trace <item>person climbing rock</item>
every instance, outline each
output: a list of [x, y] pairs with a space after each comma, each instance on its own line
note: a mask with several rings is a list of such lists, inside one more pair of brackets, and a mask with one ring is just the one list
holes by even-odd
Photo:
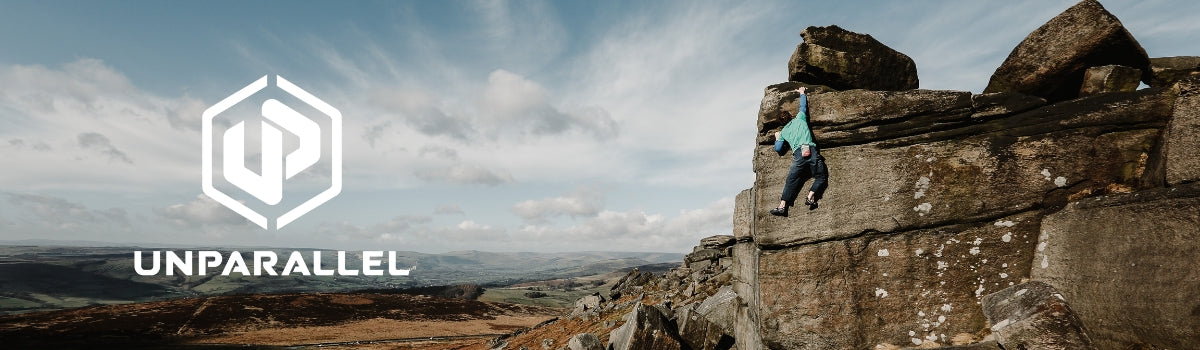
[[798, 110], [795, 117], [785, 125], [781, 131], [775, 132], [775, 151], [781, 156], [785, 154], [789, 148], [785, 144], [789, 145], [793, 155], [793, 160], [787, 177], [779, 206], [771, 210], [770, 214], [778, 216], [788, 216], [788, 207], [793, 205], [802, 186], [810, 177], [814, 179], [804, 203], [812, 210], [817, 209], [817, 203], [827, 184], [828, 172], [824, 157], [820, 153], [808, 124], [806, 87], [800, 87], [796, 91], [800, 93]]

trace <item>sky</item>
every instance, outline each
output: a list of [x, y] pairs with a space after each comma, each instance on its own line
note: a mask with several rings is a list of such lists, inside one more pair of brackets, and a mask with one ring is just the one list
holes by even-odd
[[[0, 240], [77, 240], [157, 246], [254, 246], [421, 251], [687, 251], [703, 237], [731, 232], [733, 196], [751, 185], [756, 116], [764, 87], [787, 80], [787, 63], [805, 27], [835, 25], [871, 36], [916, 60], [922, 88], [980, 92], [995, 69], [1027, 34], [1076, 2], [1072, 1], [410, 1], [358, 2], [0, 1], [0, 160]], [[262, 76], [281, 76], [338, 109], [342, 113], [343, 185], [341, 194], [281, 229], [262, 229], [201, 193], [201, 124], [204, 110]], [[1200, 1], [1101, 1], [1122, 21], [1152, 57], [1200, 55]], [[327, 162], [307, 170], [285, 194], [289, 206], [329, 181]], [[252, 103], [235, 109], [247, 112], [248, 151], [258, 146]], [[233, 112], [218, 124], [223, 131], [240, 118]]]

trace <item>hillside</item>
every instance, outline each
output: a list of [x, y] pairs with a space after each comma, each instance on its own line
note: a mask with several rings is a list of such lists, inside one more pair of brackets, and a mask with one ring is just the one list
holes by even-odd
[[116, 347], [176, 348], [180, 347], [237, 348], [248, 346], [326, 347], [331, 345], [378, 344], [427, 347], [458, 343], [462, 341], [473, 342], [545, 321], [561, 311], [552, 308], [397, 294], [367, 293], [306, 293], [301, 294], [235, 295], [119, 305], [95, 306], [68, 310], [0, 316], [0, 338], [5, 339], [5, 346], [19, 348]]
[[[0, 246], [0, 314], [51, 310], [95, 305], [153, 301], [178, 298], [234, 294], [317, 292], [345, 292], [372, 289], [397, 289], [427, 286], [474, 284], [500, 287], [524, 282], [588, 276], [655, 263], [682, 261], [682, 254], [671, 253], [601, 252], [548, 253], [498, 253], [467, 251], [434, 254], [399, 252], [399, 264], [416, 267], [409, 276], [294, 276], [267, 278], [210, 275], [206, 276], [139, 276], [134, 273], [132, 250], [152, 250], [156, 248], [118, 247], [23, 246]], [[325, 254], [323, 258], [328, 267], [335, 263], [336, 254]], [[350, 253], [348, 264], [358, 264], [361, 257]], [[215, 248], [227, 255], [232, 249]], [[291, 249], [272, 249], [283, 253]]]

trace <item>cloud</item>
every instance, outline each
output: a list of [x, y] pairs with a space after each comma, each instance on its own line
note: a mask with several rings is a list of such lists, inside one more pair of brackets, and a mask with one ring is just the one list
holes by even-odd
[[[22, 170], [0, 172], [0, 188], [90, 190], [100, 189], [109, 190], [152, 191], [193, 179], [198, 168], [199, 125], [188, 127], [188, 117], [197, 121], [203, 109], [200, 101], [186, 97], [165, 98], [137, 88], [122, 74], [96, 59], [82, 58], [53, 68], [40, 65], [0, 65], [0, 126], [0, 139], [7, 139], [12, 151], [5, 154], [5, 167]], [[136, 159], [137, 167], [112, 165], [134, 165]]]
[[20, 193], [6, 192], [10, 204], [22, 211], [26, 215], [19, 215], [15, 219], [31, 227], [54, 232], [83, 233], [122, 231], [128, 231], [132, 227], [126, 210], [122, 208], [91, 209], [80, 203], [49, 195], [30, 193]]
[[[376, 89], [367, 102], [384, 111], [388, 115], [399, 118], [407, 125], [423, 134], [430, 136], [443, 136], [455, 139], [464, 140], [475, 133], [471, 121], [467, 116], [449, 111], [440, 107], [437, 98], [426, 90], [420, 89], [385, 88]], [[368, 129], [372, 144], [380, 135], [371, 133]], [[376, 83], [385, 87], [385, 83]]]
[[574, 193], [565, 196], [523, 201], [517, 203], [512, 206], [511, 211], [527, 222], [534, 223], [543, 223], [549, 218], [558, 216], [583, 217], [593, 217], [600, 213], [604, 206], [604, 195], [598, 191], [585, 189], [579, 189]]
[[699, 238], [720, 234], [730, 234], [732, 227], [733, 197], [726, 197], [711, 203], [704, 208], [680, 211], [679, 215], [671, 218], [661, 214], [649, 214], [641, 210], [614, 211], [606, 210], [580, 223], [566, 227], [556, 227], [545, 225], [525, 225], [511, 232], [514, 241], [534, 241], [545, 242], [543, 249], [572, 250], [587, 250], [596, 247], [620, 248], [626, 250], [659, 251], [681, 251], [695, 245]]
[[490, 130], [513, 132], [519, 135], [555, 135], [573, 131], [592, 136], [598, 140], [610, 139], [618, 134], [618, 124], [603, 109], [593, 108], [569, 112], [563, 111], [549, 104], [547, 91], [538, 84], [512, 72], [501, 69], [489, 73], [487, 86], [484, 91], [480, 104], [481, 111], [490, 117], [489, 124], [494, 126]]
[[381, 123], [366, 126], [362, 135], [363, 139], [367, 141], [371, 148], [375, 148], [375, 144], [377, 140], [384, 136], [384, 132], [393, 126], [391, 121], [386, 121]]
[[458, 154], [455, 149], [438, 145], [426, 145], [417, 152], [419, 156], [450, 160], [458, 160]]
[[[21, 139], [10, 139], [8, 143], [10, 147], [19, 150], [23, 149], [26, 145], [25, 141]], [[39, 141], [34, 143], [31, 147], [32, 150], [39, 151], [50, 151], [51, 147], [43, 142]]]
[[509, 173], [503, 171], [495, 172], [476, 165], [459, 163], [447, 166], [419, 169], [413, 172], [415, 176], [426, 181], [431, 182], [457, 184], [474, 184], [492, 186], [515, 182]]
[[83, 148], [92, 150], [109, 157], [110, 160], [119, 160], [129, 164], [134, 164], [125, 153], [113, 146], [108, 138], [101, 134], [93, 132], [82, 133], [77, 136], [78, 144]]
[[231, 210], [218, 203], [205, 195], [201, 194], [192, 201], [185, 203], [154, 208], [154, 213], [178, 227], [199, 227], [240, 226], [251, 227], [248, 220]]
[[456, 214], [461, 215], [466, 213], [457, 205], [453, 204], [438, 205], [434, 210], [434, 215], [452, 215]]
[[338, 237], [350, 239], [368, 239], [372, 240], [384, 237], [392, 238], [396, 239], [411, 231], [416, 227], [422, 227], [432, 221], [432, 217], [425, 215], [402, 215], [394, 217], [388, 221], [370, 226], [362, 226], [345, 221], [336, 223], [323, 223], [319, 225], [316, 230], [319, 235], [330, 237]]

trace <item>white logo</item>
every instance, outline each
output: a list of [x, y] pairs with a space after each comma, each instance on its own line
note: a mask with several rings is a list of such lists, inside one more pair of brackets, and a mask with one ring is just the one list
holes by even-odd
[[[240, 121], [225, 131], [223, 138], [222, 168], [225, 180], [266, 204], [273, 206], [279, 204], [283, 197], [283, 183], [317, 163], [321, 159], [322, 145], [320, 125], [316, 122], [275, 99], [269, 99], [262, 104], [261, 113], [265, 119], [261, 125], [261, 174], [256, 174], [245, 167], [245, 121]], [[281, 215], [277, 220], [276, 228], [281, 228], [339, 194], [342, 186], [341, 171], [341, 115], [338, 110], [280, 76], [276, 76], [276, 84], [280, 89], [312, 107], [330, 118], [331, 132], [330, 187]], [[267, 230], [268, 219], [241, 202], [213, 187], [213, 119], [226, 110], [265, 88], [268, 83], [268, 76], [264, 76], [204, 111], [202, 128], [203, 146], [203, 193]], [[283, 157], [283, 132], [267, 122], [273, 123], [299, 138], [299, 148]]]

